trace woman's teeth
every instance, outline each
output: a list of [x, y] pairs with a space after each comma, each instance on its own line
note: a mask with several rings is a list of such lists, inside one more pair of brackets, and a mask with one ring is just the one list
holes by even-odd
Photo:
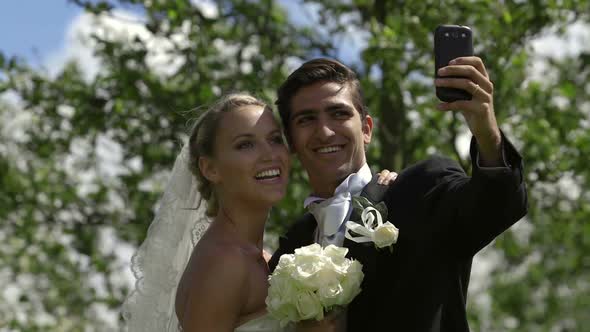
[[266, 170], [256, 174], [255, 178], [258, 179], [263, 179], [276, 177], [280, 175], [280, 169], [272, 169], [270, 170]]

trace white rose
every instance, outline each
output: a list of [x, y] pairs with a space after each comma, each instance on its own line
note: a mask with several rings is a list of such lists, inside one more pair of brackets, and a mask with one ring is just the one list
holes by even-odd
[[304, 263], [298, 262], [293, 272], [292, 277], [306, 287], [313, 288], [317, 287], [318, 281], [318, 275], [321, 270], [323, 263], [318, 261], [309, 261]]
[[292, 277], [309, 287], [313, 287], [317, 283], [315, 276], [323, 266], [324, 262], [322, 261], [323, 251], [319, 244], [313, 244], [295, 250], [292, 273]]
[[295, 299], [299, 291], [298, 287], [299, 288], [297, 284], [291, 280], [282, 278], [275, 279], [270, 279], [270, 285], [269, 292], [272, 287], [273, 292], [278, 295], [285, 300], [290, 300]]
[[348, 248], [340, 247], [331, 244], [327, 246], [324, 250], [324, 254], [331, 259], [334, 264], [336, 264], [340, 265], [344, 263], [346, 259], [346, 255], [348, 252]]
[[321, 302], [324, 308], [327, 309], [337, 305], [340, 305], [342, 301], [342, 296], [344, 292], [343, 286], [339, 283], [334, 283], [334, 284], [323, 287], [318, 290], [318, 295]]
[[295, 257], [291, 254], [283, 254], [279, 259], [278, 265], [277, 265], [276, 269], [279, 269], [291, 266], [294, 264]]
[[389, 222], [387, 222], [377, 227], [374, 231], [373, 237], [375, 245], [379, 248], [387, 247], [397, 242], [399, 231], [394, 225]]
[[360, 286], [364, 277], [364, 273], [362, 271], [362, 266], [357, 260], [353, 261], [348, 270], [341, 283], [343, 290], [338, 299], [338, 305], [345, 305], [349, 303], [359, 294], [361, 290]]
[[299, 318], [302, 320], [314, 319], [319, 320], [323, 319], [324, 315], [324, 311], [319, 299], [315, 293], [309, 292], [300, 292], [297, 299], [296, 306], [299, 314]]
[[295, 249], [295, 257], [306, 256], [317, 257], [315, 256], [321, 255], [322, 251], [322, 247], [319, 244], [315, 243], [314, 244], [299, 248]]
[[310, 285], [316, 289], [320, 289], [339, 282], [344, 272], [337, 266], [331, 262], [329, 261], [323, 263], [321, 270], [320, 268], [316, 274], [309, 279]]
[[291, 280], [287, 280], [281, 277], [273, 275], [269, 280], [270, 284], [268, 295], [265, 302], [267, 306], [268, 311], [272, 313], [274, 317], [281, 321], [283, 326], [290, 322], [295, 321], [298, 316], [298, 311], [295, 303], [298, 296], [298, 290]]

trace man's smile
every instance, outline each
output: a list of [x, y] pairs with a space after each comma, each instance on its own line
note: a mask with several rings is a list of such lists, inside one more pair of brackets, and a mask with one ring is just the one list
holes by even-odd
[[344, 146], [345, 145], [329, 145], [331, 146], [327, 146], [316, 148], [313, 149], [314, 152], [322, 154], [327, 154], [337, 152], [343, 150]]

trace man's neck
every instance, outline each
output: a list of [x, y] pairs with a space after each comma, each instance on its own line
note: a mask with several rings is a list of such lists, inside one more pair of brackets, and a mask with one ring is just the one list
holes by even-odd
[[311, 196], [313, 196], [326, 199], [331, 197], [335, 195], [336, 189], [352, 174], [358, 173], [366, 164], [366, 163], [354, 172], [348, 174], [343, 177], [336, 180], [337, 181], [326, 183], [328, 182], [321, 182], [322, 178], [317, 178], [309, 182], [313, 190]]
[[333, 184], [319, 185], [314, 187], [313, 190], [312, 196], [314, 196], [327, 199], [333, 196], [336, 188], [344, 179], [343, 179], [338, 182], [339, 183]]

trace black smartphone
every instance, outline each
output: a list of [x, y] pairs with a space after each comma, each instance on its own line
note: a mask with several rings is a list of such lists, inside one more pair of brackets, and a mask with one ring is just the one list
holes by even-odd
[[[438, 69], [447, 66], [450, 61], [458, 57], [469, 56], [473, 56], [472, 30], [468, 27], [455, 25], [441, 25], [436, 28], [434, 35], [435, 72], [435, 77], [438, 78]], [[436, 87], [436, 95], [441, 101], [448, 102], [452, 102], [458, 100], [471, 100], [472, 96], [469, 92], [461, 89], [441, 87]], [[456, 77], [454, 76], [444, 76], [447, 77]]]

